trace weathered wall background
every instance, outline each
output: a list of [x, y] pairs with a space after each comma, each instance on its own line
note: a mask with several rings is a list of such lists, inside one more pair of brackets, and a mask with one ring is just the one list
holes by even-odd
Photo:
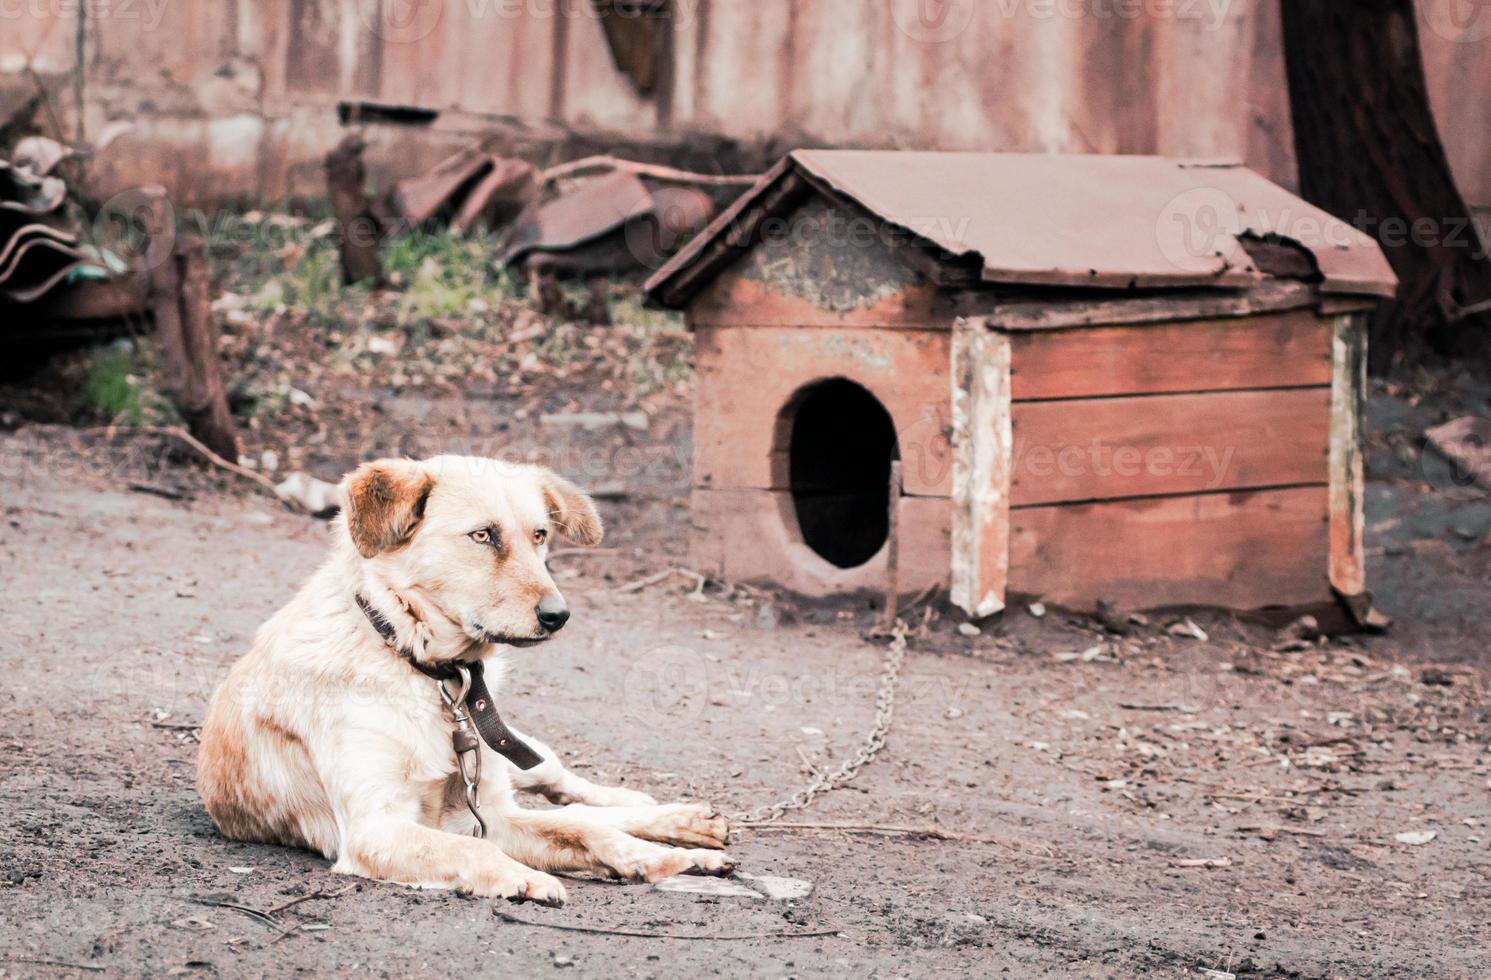
[[[371, 161], [383, 177], [418, 171], [475, 133], [500, 132], [525, 148], [551, 146], [573, 132], [667, 147], [701, 132], [753, 143], [1236, 156], [1285, 185], [1295, 184], [1277, 0], [675, 0], [671, 31], [656, 46], [656, 88], [644, 95], [615, 62], [591, 0], [7, 0], [0, 3], [0, 113], [30, 91], [37, 76], [57, 87], [55, 102], [71, 127], [78, 4], [86, 1], [84, 119], [89, 134], [122, 119], [134, 127], [99, 156], [96, 193], [151, 180], [168, 184], [182, 201], [275, 200], [321, 194], [320, 158], [341, 136], [337, 104], [347, 99], [439, 110], [439, 117], [425, 125], [370, 125]], [[1491, 86], [1491, 8], [1466, 0], [1421, 0], [1424, 57], [1441, 130], [1458, 176], [1472, 202], [1491, 205], [1491, 148], [1483, 109]]]

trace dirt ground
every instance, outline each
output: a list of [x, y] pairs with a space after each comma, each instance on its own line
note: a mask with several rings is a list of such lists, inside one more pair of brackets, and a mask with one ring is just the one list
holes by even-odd
[[[215, 683], [323, 553], [327, 527], [167, 458], [161, 447], [35, 426], [0, 435], [0, 672], [0, 975], [576, 975], [669, 975], [1484, 976], [1491, 951], [1491, 714], [1486, 706], [1491, 500], [1423, 467], [1414, 440], [1444, 413], [1485, 407], [1479, 394], [1453, 405], [1386, 390], [1374, 402], [1369, 532], [1372, 582], [1397, 625], [1384, 637], [1302, 640], [1216, 613], [1152, 617], [1119, 637], [1083, 615], [1015, 609], [968, 637], [945, 610], [916, 610], [888, 748], [851, 785], [787, 820], [882, 829], [745, 829], [732, 846], [745, 871], [811, 880], [812, 896], [787, 902], [666, 893], [647, 886], [573, 881], [565, 909], [524, 907], [340, 878], [312, 854], [221, 840], [193, 793], [194, 726]], [[607, 551], [554, 561], [577, 617], [554, 643], [521, 655], [502, 700], [509, 718], [565, 751], [570, 765], [589, 776], [737, 811], [780, 797], [854, 750], [870, 723], [883, 646], [865, 639], [875, 611], [860, 605], [805, 606], [755, 591], [675, 577], [628, 593], [617, 587], [684, 561], [687, 425], [665, 411], [622, 441], [635, 452], [622, 473], [591, 467], [590, 483], [624, 481], [632, 492], [602, 505], [614, 532]], [[547, 432], [535, 417], [504, 432], [516, 447], [616, 449], [617, 433]], [[432, 418], [430, 404], [407, 398], [384, 407], [389, 431]], [[700, 937], [659, 939], [564, 931], [557, 925]], [[247, 912], [354, 885], [275, 913], [273, 925]]]

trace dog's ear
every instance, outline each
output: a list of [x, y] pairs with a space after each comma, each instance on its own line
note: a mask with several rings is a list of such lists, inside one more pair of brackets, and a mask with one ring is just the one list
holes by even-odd
[[571, 482], [552, 473], [546, 472], [543, 478], [543, 493], [552, 523], [568, 541], [580, 546], [593, 546], [602, 542], [604, 530], [601, 519], [590, 497]]
[[340, 488], [347, 527], [352, 541], [362, 557], [370, 558], [406, 543], [423, 517], [427, 499], [434, 486], [434, 479], [414, 461], [389, 459], [364, 464], [343, 480]]

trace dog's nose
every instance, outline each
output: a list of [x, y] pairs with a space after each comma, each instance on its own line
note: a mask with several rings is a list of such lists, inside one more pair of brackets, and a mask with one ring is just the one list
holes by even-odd
[[536, 617], [541, 627], [548, 632], [556, 632], [562, 628], [570, 617], [570, 612], [562, 597], [556, 595], [544, 599], [535, 608]]

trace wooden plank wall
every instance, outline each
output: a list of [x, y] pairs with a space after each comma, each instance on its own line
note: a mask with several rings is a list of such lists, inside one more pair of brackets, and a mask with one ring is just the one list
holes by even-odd
[[1304, 310], [1238, 319], [1013, 333], [1012, 432], [1009, 590], [1085, 609], [1101, 597], [1135, 609], [1205, 603], [1245, 609], [1326, 601], [1331, 597], [1331, 507], [1333, 378], [1339, 371], [1334, 321]]

